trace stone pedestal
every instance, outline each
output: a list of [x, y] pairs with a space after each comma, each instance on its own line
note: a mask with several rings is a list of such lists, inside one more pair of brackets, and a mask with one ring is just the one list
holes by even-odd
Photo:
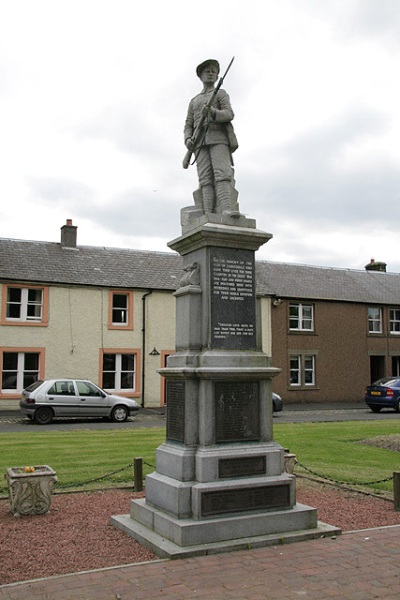
[[10, 510], [15, 515], [44, 514], [50, 510], [51, 502], [51, 497], [54, 484], [57, 480], [55, 471], [46, 465], [32, 467], [33, 472], [26, 472], [24, 467], [15, 467], [7, 468], [6, 473], [6, 477], [8, 485], [10, 502]]
[[280, 370], [271, 366], [271, 358], [261, 351], [258, 334], [255, 287], [255, 251], [273, 236], [255, 228], [255, 222], [242, 216], [216, 215], [188, 216], [187, 211], [182, 219], [183, 235], [168, 245], [183, 256], [184, 271], [176, 295], [176, 350], [160, 373], [166, 378], [167, 400], [166, 441], [156, 451], [156, 471], [146, 478], [146, 499], [132, 501], [130, 515], [114, 516], [111, 521], [163, 557], [187, 556], [325, 535], [339, 530], [318, 522], [316, 509], [296, 503], [295, 476], [285, 471], [283, 448], [273, 440], [271, 380]]

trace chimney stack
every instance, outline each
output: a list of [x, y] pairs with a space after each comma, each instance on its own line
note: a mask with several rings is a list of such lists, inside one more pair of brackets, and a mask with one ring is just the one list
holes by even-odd
[[76, 248], [77, 244], [77, 226], [72, 226], [72, 219], [67, 219], [66, 224], [61, 227], [61, 246], [64, 248]]
[[373, 271], [386, 272], [387, 263], [383, 262], [376, 262], [372, 257], [369, 263], [364, 268], [368, 271]]

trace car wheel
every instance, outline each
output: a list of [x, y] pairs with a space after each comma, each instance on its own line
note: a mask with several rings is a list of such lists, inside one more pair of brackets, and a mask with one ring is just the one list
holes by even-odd
[[34, 419], [37, 424], [42, 425], [49, 424], [53, 420], [54, 414], [53, 410], [49, 407], [42, 407], [38, 409], [37, 409], [34, 415]]
[[128, 416], [128, 410], [125, 406], [121, 405], [117, 405], [119, 406], [114, 407], [111, 413], [111, 418], [113, 422], [123, 422], [127, 420]]
[[400, 399], [399, 399], [396, 404], [395, 406], [395, 410], [398, 414], [400, 411]]
[[382, 407], [376, 406], [370, 406], [371, 411], [375, 413], [379, 413], [380, 412]]

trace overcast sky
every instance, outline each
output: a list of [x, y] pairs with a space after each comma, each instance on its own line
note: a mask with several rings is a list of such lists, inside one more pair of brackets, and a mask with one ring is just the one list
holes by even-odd
[[183, 126], [189, 100], [202, 89], [194, 68], [206, 58], [217, 58], [223, 72], [233, 55], [235, 59], [225, 83], [235, 114], [234, 126], [240, 145], [234, 156], [240, 211], [257, 221], [257, 228], [274, 234], [272, 240], [257, 253], [257, 259], [360, 269], [372, 259], [388, 262], [388, 271], [400, 272], [400, 2], [396, 0], [249, 0], [235, 3], [230, 0], [191, 2], [180, 0], [154, 0], [146, 3], [124, 0], [0, 0], [0, 237], [59, 242], [61, 227], [70, 217], [78, 228], [78, 244], [169, 251], [167, 243], [180, 235], [180, 208], [193, 203], [192, 193], [197, 187], [196, 166], [183, 170]]

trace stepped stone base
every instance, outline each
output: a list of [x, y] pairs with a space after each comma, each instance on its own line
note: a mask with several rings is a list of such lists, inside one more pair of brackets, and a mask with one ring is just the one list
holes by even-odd
[[115, 516], [111, 517], [111, 524], [122, 530], [144, 546], [150, 549], [161, 558], [184, 558], [295, 542], [341, 534], [340, 529], [317, 520], [316, 509], [297, 503], [291, 510], [275, 511], [267, 513], [237, 515], [233, 518], [228, 517], [195, 521], [191, 519], [177, 519], [146, 504], [145, 500], [133, 500], [131, 504], [131, 514]]

